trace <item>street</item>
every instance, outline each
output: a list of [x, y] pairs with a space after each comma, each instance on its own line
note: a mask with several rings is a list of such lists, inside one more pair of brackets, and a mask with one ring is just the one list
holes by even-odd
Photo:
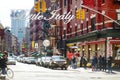
[[101, 71], [96, 72], [92, 72], [91, 69], [88, 69], [86, 70], [82, 68], [78, 69], [80, 70], [75, 69], [71, 69], [65, 70], [55, 69], [53, 70], [48, 68], [44, 68], [39, 66], [37, 66], [33, 64], [26, 64], [17, 62], [17, 64], [15, 65], [9, 65], [9, 66], [14, 72], [14, 78], [12, 79], [6, 79], [9, 80], [120, 80], [120, 72], [112, 71], [114, 72], [113, 74], [109, 74]]

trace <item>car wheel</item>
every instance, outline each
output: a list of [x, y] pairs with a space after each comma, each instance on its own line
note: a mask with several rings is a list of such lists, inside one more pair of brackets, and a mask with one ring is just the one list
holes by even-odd
[[67, 67], [65, 67], [65, 70], [67, 70]]
[[51, 69], [54, 69], [54, 67], [51, 67]]

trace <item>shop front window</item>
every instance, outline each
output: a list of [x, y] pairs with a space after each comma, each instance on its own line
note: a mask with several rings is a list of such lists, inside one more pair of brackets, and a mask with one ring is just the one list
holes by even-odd
[[120, 23], [120, 11], [117, 15], [118, 22]]
[[116, 45], [115, 50], [115, 60], [120, 60], [120, 45]]

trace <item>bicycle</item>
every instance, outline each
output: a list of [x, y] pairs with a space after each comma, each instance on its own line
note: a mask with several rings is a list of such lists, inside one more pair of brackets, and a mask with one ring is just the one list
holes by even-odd
[[[10, 79], [12, 79], [14, 76], [14, 71], [13, 73], [12, 69], [8, 68], [6, 68], [7, 73], [6, 76], [7, 77]], [[0, 77], [2, 73], [1, 69], [0, 68]]]

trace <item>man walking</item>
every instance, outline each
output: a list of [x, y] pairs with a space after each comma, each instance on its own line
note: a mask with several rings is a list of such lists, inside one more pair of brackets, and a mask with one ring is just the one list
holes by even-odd
[[108, 60], [108, 73], [112, 73], [112, 56], [110, 54], [107, 60]]

